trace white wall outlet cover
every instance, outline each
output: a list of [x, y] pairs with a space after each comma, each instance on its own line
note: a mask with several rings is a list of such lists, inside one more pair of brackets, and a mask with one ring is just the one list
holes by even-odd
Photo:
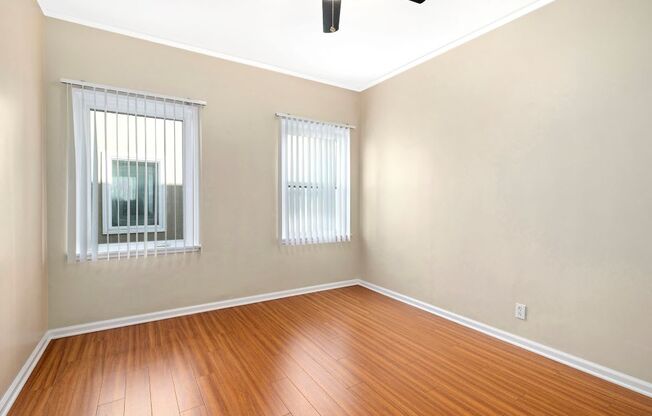
[[525, 320], [526, 319], [527, 311], [527, 306], [524, 304], [516, 303], [515, 308], [515, 317], [519, 319]]

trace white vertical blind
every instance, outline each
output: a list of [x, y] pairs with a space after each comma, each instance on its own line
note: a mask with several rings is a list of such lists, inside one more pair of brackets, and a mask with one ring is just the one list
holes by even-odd
[[70, 230], [68, 248], [68, 258], [86, 261], [102, 258], [115, 259], [199, 250], [199, 213], [200, 111], [202, 104], [188, 100], [66, 80], [68, 105], [72, 110], [71, 127], [73, 150], [69, 155], [74, 158], [74, 175], [70, 176], [69, 190], [75, 209], [69, 209]]
[[280, 121], [279, 190], [280, 214], [279, 229], [282, 243], [288, 245], [314, 244], [350, 241], [351, 237], [350, 224], [350, 126], [333, 124], [299, 118], [279, 113]]

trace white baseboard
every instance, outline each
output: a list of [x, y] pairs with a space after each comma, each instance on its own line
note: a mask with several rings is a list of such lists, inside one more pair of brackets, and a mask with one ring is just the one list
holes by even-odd
[[440, 308], [363, 280], [359, 280], [360, 285], [381, 294], [418, 308], [480, 332], [543, 356], [592, 375], [652, 398], [652, 383], [639, 379], [617, 371], [530, 340]]
[[50, 339], [47, 332], [46, 332], [36, 346], [5, 393], [0, 400], [0, 415], [4, 416], [8, 414], [9, 410], [18, 396], [49, 343]]
[[360, 281], [357, 279], [349, 280], [311, 286], [232, 299], [191, 306], [131, 316], [53, 329], [49, 331], [50, 338], [54, 339], [126, 326], [166, 319], [226, 308], [305, 294], [338, 288], [357, 285]]
[[53, 329], [46, 332], [0, 401], [0, 416], [6, 416], [47, 346], [50, 340], [65, 337], [104, 330], [143, 323], [226, 308], [288, 297], [349, 286], [359, 285], [359, 279], [342, 281], [257, 295], [168, 310], [89, 323]]

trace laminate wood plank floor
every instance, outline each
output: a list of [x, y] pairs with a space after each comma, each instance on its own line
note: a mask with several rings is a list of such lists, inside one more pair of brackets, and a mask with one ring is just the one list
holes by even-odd
[[625, 389], [357, 286], [349, 287], [76, 336], [52, 341], [14, 404], [9, 415], [58, 416], [254, 415], [258, 416], [405, 415], [652, 415], [652, 399]]

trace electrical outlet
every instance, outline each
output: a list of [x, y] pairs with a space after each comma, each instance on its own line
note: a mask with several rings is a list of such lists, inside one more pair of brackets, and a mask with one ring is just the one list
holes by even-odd
[[522, 320], [526, 320], [527, 310], [527, 306], [524, 304], [516, 303], [515, 308], [515, 317]]

